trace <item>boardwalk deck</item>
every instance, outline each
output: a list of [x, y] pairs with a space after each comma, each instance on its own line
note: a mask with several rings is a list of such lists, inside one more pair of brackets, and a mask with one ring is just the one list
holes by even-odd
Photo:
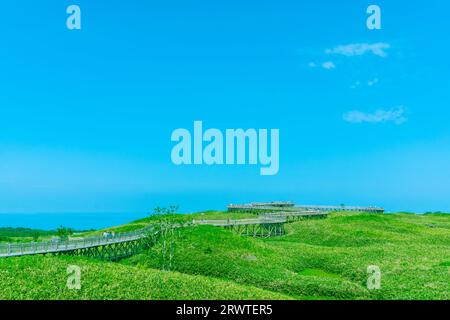
[[233, 220], [229, 219], [223, 220], [193, 220], [193, 223], [199, 225], [210, 225], [214, 226], [223, 227], [244, 236], [261, 237], [266, 237], [279, 236], [285, 234], [284, 225], [287, 221], [287, 217], [275, 216], [261, 216], [261, 217], [250, 219], [245, 219]]
[[300, 212], [290, 211], [285, 211], [281, 212], [277, 212], [264, 214], [260, 215], [260, 217], [277, 218], [285, 218], [286, 222], [290, 222], [304, 219], [315, 218], [325, 218], [328, 216], [328, 212], [314, 211], [304, 211]]
[[[133, 232], [123, 233], [119, 233], [114, 236], [98, 236], [79, 239], [74, 239], [63, 241], [55, 241], [9, 244], [0, 244], [0, 258], [40, 254], [66, 254], [90, 256], [103, 259], [114, 260], [131, 255], [151, 245], [155, 240], [158, 235], [159, 226], [151, 225], [142, 229]], [[185, 227], [192, 224], [199, 225], [209, 225], [227, 228], [237, 232], [237, 234], [258, 237], [265, 237], [276, 236], [284, 234], [284, 224], [301, 218], [322, 217], [327, 217], [325, 212], [307, 211], [298, 212], [292, 211], [278, 211], [261, 215], [256, 218], [231, 220], [232, 219], [216, 220], [194, 220], [188, 224], [179, 224], [171, 226], [172, 228]]]
[[315, 211], [325, 212], [336, 211], [348, 211], [361, 212], [380, 213], [384, 213], [384, 208], [372, 206], [336, 206], [314, 205], [295, 205], [295, 206], [291, 203], [285, 206], [277, 205], [272, 206], [272, 205], [264, 203], [252, 203], [250, 204], [244, 204], [240, 205], [234, 204], [230, 204], [228, 207], [228, 211], [233, 212], [243, 212], [266, 213], [272, 211], [294, 212]]
[[286, 223], [286, 217], [259, 217], [261, 218], [247, 219], [240, 219], [234, 220], [230, 219], [218, 220], [193, 220], [193, 224], [204, 225], [208, 225], [219, 226], [223, 227], [237, 225], [244, 225], [263, 224], [282, 223]]
[[95, 237], [90, 237], [82, 239], [61, 241], [32, 242], [28, 243], [16, 243], [0, 244], [0, 257], [9, 257], [29, 255], [40, 254], [57, 253], [73, 251], [89, 248], [106, 246], [139, 240], [146, 236], [153, 228], [145, 228], [135, 232], [121, 233], [116, 236], [112, 237], [99, 236]]

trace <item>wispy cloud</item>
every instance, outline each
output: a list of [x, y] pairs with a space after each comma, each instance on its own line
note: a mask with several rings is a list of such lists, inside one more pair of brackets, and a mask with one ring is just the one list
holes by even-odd
[[387, 57], [387, 51], [391, 46], [387, 43], [378, 42], [380, 43], [375, 43], [371, 44], [367, 43], [359, 43], [344, 45], [340, 45], [334, 48], [325, 50], [326, 54], [337, 54], [347, 56], [358, 56], [363, 55], [367, 53], [371, 53], [374, 55], [381, 57]]
[[[321, 63], [319, 66], [327, 70], [335, 69], [336, 67], [336, 65], [331, 61], [328, 61]], [[308, 65], [309, 68], [314, 68], [318, 67], [318, 65], [314, 62], [309, 62]]]
[[398, 125], [402, 124], [408, 120], [405, 115], [405, 109], [403, 106], [399, 106], [386, 110], [380, 109], [375, 111], [374, 113], [367, 113], [355, 110], [356, 111], [351, 111], [344, 114], [343, 117], [344, 120], [350, 123], [374, 123], [393, 122]]
[[[367, 81], [367, 86], [371, 87], [374, 86], [380, 82], [379, 78], [375, 78]], [[350, 86], [351, 89], [355, 89], [360, 87], [364, 84], [360, 81], [356, 81], [351, 85]]]
[[369, 80], [367, 84], [369, 85], [367, 86], [372, 86], [378, 83], [379, 81], [379, 79], [377, 78], [372, 79], [374, 80]]
[[359, 81], [357, 81], [349, 87], [352, 89], [355, 89], [361, 85], [361, 82]]
[[327, 61], [323, 63], [322, 62], [322, 66], [324, 69], [331, 70], [329, 69], [334, 69], [336, 68], [335, 64], [331, 61]]

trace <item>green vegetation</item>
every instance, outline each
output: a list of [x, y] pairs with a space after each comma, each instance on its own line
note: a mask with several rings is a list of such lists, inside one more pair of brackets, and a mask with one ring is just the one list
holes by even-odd
[[88, 232], [84, 231], [79, 231], [69, 228], [61, 226], [56, 230], [41, 230], [37, 229], [25, 228], [0, 227], [0, 243], [7, 243], [30, 242], [47, 241], [54, 237], [58, 237], [63, 240], [67, 239], [72, 236], [76, 233], [81, 233], [86, 234], [95, 232], [92, 230]]
[[[437, 213], [422, 215], [406, 214], [371, 214], [339, 212], [331, 214], [329, 218], [305, 220], [287, 224], [285, 236], [266, 239], [243, 237], [221, 228], [209, 226], [199, 226], [180, 229], [175, 236], [169, 235], [169, 248], [162, 240], [146, 251], [117, 263], [62, 256], [33, 256], [8, 259], [0, 259], [0, 299], [276, 299], [450, 299], [450, 215]], [[245, 218], [254, 215], [242, 213], [207, 212], [190, 215], [165, 215], [164, 219], [174, 219], [187, 222], [193, 219], [229, 219]], [[82, 287], [79, 291], [66, 289], [67, 274], [66, 269], [69, 264], [79, 265], [82, 270]], [[368, 290], [366, 284], [368, 276], [366, 268], [372, 264], [381, 268], [381, 289]], [[153, 216], [108, 230], [117, 232], [134, 230], [157, 221], [162, 217]], [[167, 252], [170, 252], [170, 266], [167, 260]]]
[[[72, 257], [55, 257], [29, 256], [20, 258], [0, 259], [0, 299], [134, 299], [241, 299], [285, 299], [290, 298], [279, 294], [265, 291], [254, 287], [244, 286], [221, 280], [206, 277], [185, 275], [175, 272], [168, 272], [156, 270], [144, 270], [118, 264]], [[81, 267], [81, 290], [69, 290], [66, 286], [68, 276], [66, 268], [70, 265], [76, 265]]]
[[[231, 213], [220, 211], [207, 211], [203, 212], [190, 214], [184, 214], [164, 213], [164, 219], [168, 220], [172, 220], [181, 223], [185, 223], [192, 222], [192, 220], [224, 219], [234, 219], [255, 218], [255, 214], [249, 213]], [[86, 235], [100, 235], [104, 232], [129, 232], [138, 230], [143, 228], [151, 224], [158, 224], [161, 220], [161, 214], [153, 214], [148, 217], [137, 220], [127, 224], [89, 232], [83, 234]]]
[[41, 238], [47, 238], [53, 235], [55, 235], [55, 231], [48, 231], [26, 228], [20, 228], [2, 227], [0, 230], [0, 242], [20, 242], [37, 241]]
[[60, 226], [56, 231], [56, 235], [59, 239], [64, 240], [66, 240], [70, 238], [68, 237], [74, 233], [74, 230], [71, 229], [63, 226]]

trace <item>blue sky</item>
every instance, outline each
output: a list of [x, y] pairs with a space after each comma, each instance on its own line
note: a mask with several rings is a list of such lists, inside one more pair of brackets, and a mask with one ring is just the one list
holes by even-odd
[[[145, 212], [157, 205], [180, 204], [183, 211], [224, 208], [227, 203], [265, 200], [291, 200], [298, 203], [366, 205], [381, 205], [392, 211], [450, 211], [450, 99], [449, 94], [450, 4], [443, 1], [359, 1], [224, 1], [147, 1], [18, 1], [3, 3], [0, 21], [0, 213], [47, 212]], [[280, 172], [275, 176], [260, 176], [258, 167], [249, 166], [174, 166], [170, 159], [172, 131], [177, 128], [192, 128], [193, 120], [201, 120], [207, 128], [280, 128]], [[78, 4], [82, 11], [82, 31], [69, 31], [66, 27], [66, 6]], [[382, 8], [382, 30], [367, 30], [365, 10], [370, 3]]]

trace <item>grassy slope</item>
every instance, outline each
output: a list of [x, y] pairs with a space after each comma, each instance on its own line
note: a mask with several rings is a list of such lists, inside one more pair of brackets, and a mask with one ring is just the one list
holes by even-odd
[[[252, 287], [200, 276], [185, 275], [175, 272], [166, 272], [158, 270], [143, 270], [133, 267], [118, 264], [73, 257], [54, 257], [31, 256], [18, 258], [0, 260], [0, 299], [134, 299], [255, 299], [289, 299], [289, 297]], [[67, 275], [66, 270], [69, 265], [75, 265], [80, 266], [82, 271], [81, 290], [70, 290], [66, 288]]]
[[55, 234], [55, 231], [47, 231], [35, 229], [25, 228], [0, 227], [0, 242], [29, 242], [33, 240], [33, 237], [37, 235], [39, 239], [44, 238], [48, 238]]
[[[310, 220], [298, 222], [288, 225], [288, 235], [281, 237], [264, 240], [240, 237], [224, 230], [205, 226], [196, 228], [191, 231], [185, 231], [176, 249], [174, 263], [176, 270], [184, 273], [206, 275], [252, 285], [272, 291], [287, 294], [297, 298], [333, 298], [356, 299], [363, 298], [386, 299], [450, 299], [450, 216], [420, 216], [404, 214], [394, 215], [346, 214], [334, 214], [326, 220]], [[145, 253], [126, 259], [123, 263], [136, 265], [142, 268], [159, 268], [158, 245]], [[367, 272], [368, 265], [378, 265], [382, 272], [382, 290], [370, 291], [366, 290]]]
[[[376, 299], [450, 299], [450, 215], [426, 215], [420, 216], [409, 214], [383, 215], [344, 213], [337, 213], [324, 220], [306, 220], [287, 225], [288, 235], [270, 239], [256, 239], [239, 236], [220, 228], [204, 226], [183, 230], [176, 244], [173, 264], [175, 273], [160, 271], [160, 245], [156, 246], [143, 253], [117, 263], [108, 263], [81, 258], [36, 256], [10, 259], [0, 259], [0, 299], [42, 299], [46, 298], [55, 299], [126, 299], [231, 298], [235, 299], [282, 298], [290, 297], [305, 299], [313, 298]], [[83, 272], [83, 288], [80, 292], [65, 290], [66, 268], [70, 264], [81, 265]], [[382, 272], [382, 290], [368, 291], [365, 284], [367, 278], [366, 269], [368, 265], [378, 265]], [[203, 215], [183, 216], [183, 219], [224, 218], [227, 214], [210, 212]], [[134, 229], [152, 222], [154, 218], [148, 218], [121, 227], [117, 230]]]

